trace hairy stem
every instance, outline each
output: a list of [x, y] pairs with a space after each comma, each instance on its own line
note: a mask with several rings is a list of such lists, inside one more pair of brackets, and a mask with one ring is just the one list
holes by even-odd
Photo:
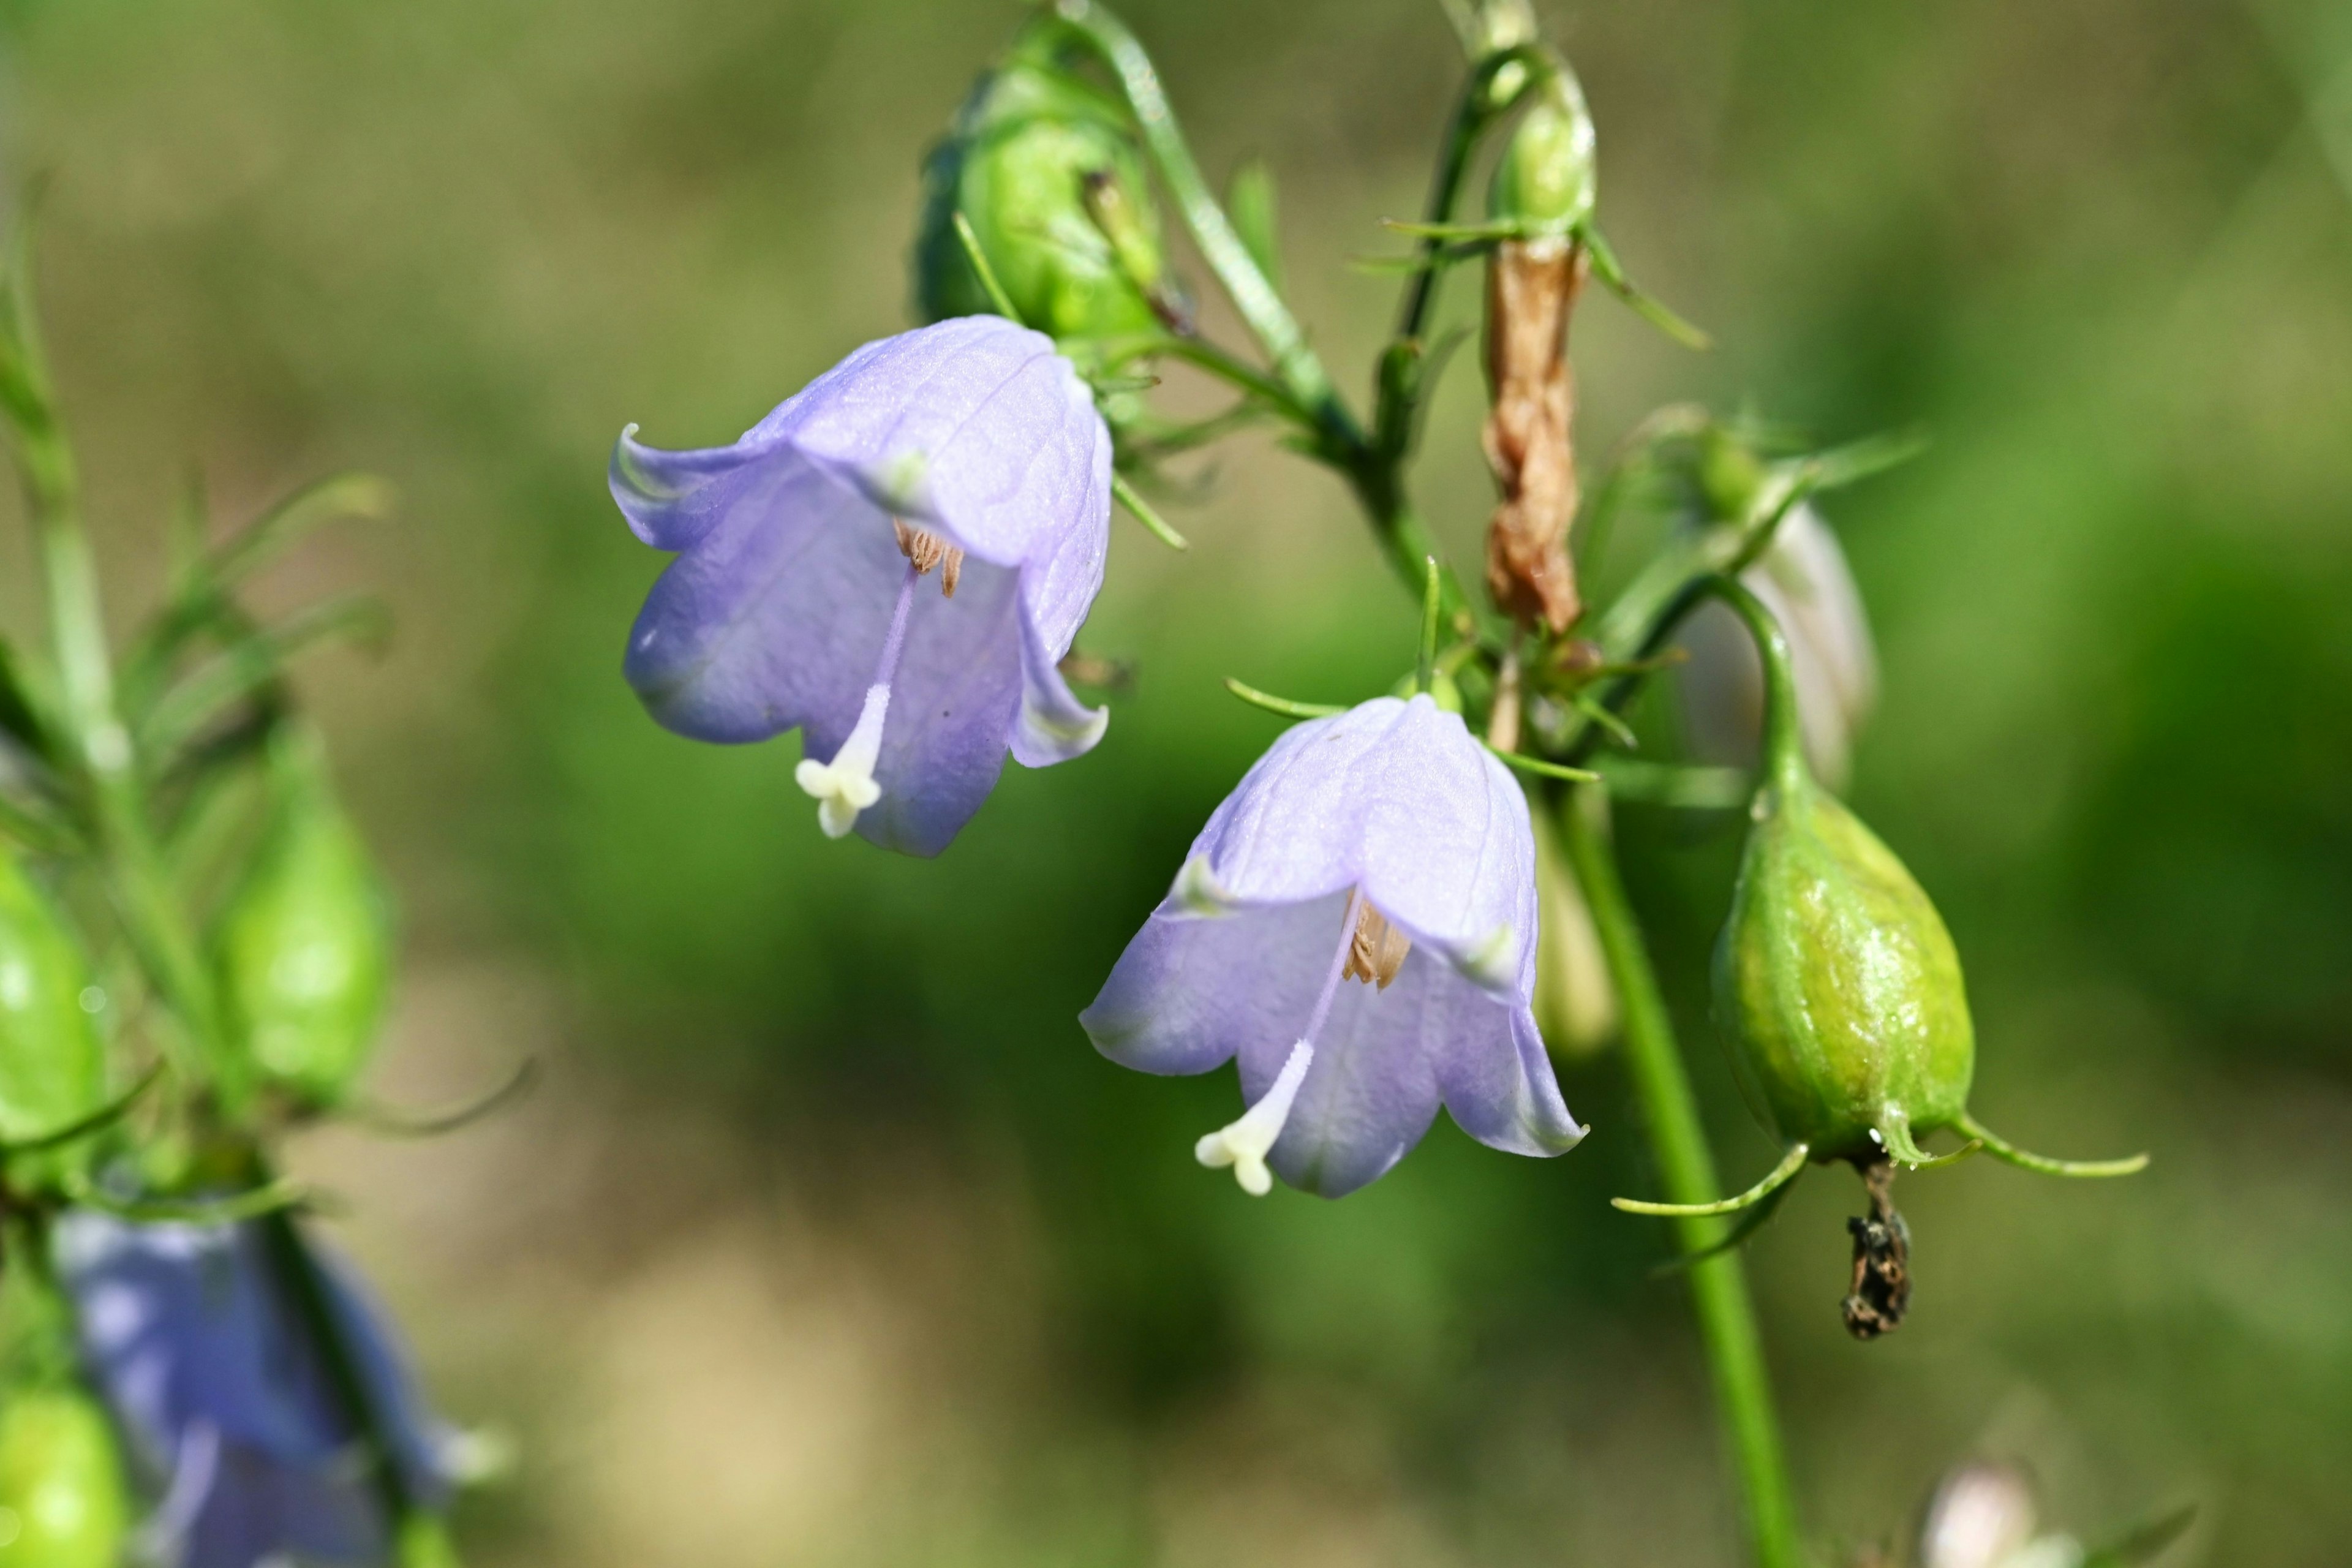
[[[1692, 1206], [1715, 1203], [1721, 1190], [1673, 1028], [1610, 845], [1575, 789], [1561, 792], [1559, 816], [1563, 844], [1590, 905], [1609, 973], [1622, 1000], [1625, 1052], [1654, 1161], [1670, 1202]], [[1722, 1251], [1693, 1262], [1686, 1271], [1724, 1436], [1740, 1484], [1746, 1535], [1756, 1568], [1802, 1568], [1805, 1564], [1760, 1336], [1741, 1260], [1737, 1251]], [[1684, 1253], [1703, 1255], [1721, 1242], [1726, 1223], [1721, 1217], [1693, 1215], [1673, 1220]]]

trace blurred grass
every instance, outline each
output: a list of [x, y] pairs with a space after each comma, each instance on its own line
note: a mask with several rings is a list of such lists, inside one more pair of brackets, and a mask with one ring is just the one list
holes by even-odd
[[[1334, 485], [1248, 443], [1225, 455], [1181, 559], [1118, 521], [1111, 584], [1081, 644], [1141, 667], [1097, 755], [1006, 785], [944, 859], [920, 866], [818, 837], [788, 776], [795, 747], [704, 750], [655, 730], [616, 678], [622, 635], [658, 563], [619, 527], [601, 475], [623, 421], [671, 446], [725, 440], [850, 346], [900, 326], [917, 159], [1019, 11], [1010, 4], [14, 0], [2, 125], [12, 167], [55, 173], [44, 260], [51, 331], [121, 595], [153, 582], [156, 527], [191, 460], [232, 514], [322, 468], [364, 465], [400, 483], [406, 512], [281, 572], [275, 592], [382, 582], [404, 628], [388, 662], [321, 661], [310, 677], [352, 793], [405, 889], [412, 963], [403, 1059], [553, 1044], [573, 1085], [490, 1152], [330, 1153], [454, 1406], [521, 1427], [524, 1468], [475, 1518], [499, 1563], [1729, 1562], [1701, 1381], [1657, 1232], [1601, 1205], [1650, 1188], [1612, 1059], [1576, 1068], [1566, 1088], [1595, 1137], [1555, 1164], [1486, 1155], [1449, 1130], [1360, 1197], [1248, 1204], [1189, 1164], [1186, 1140], [1231, 1113], [1231, 1080], [1149, 1081], [1101, 1064], [1072, 1022], [1215, 801], [1275, 730], [1215, 679], [1335, 699], [1384, 686], [1409, 656], [1412, 622]], [[2352, 1531], [2351, 1056], [2352, 751], [2352, 12], [2325, 3], [2082, 0], [1908, 9], [1670, 1], [1552, 11], [1601, 121], [1603, 221], [1639, 279], [1716, 332], [1718, 353], [1686, 356], [1603, 300], [1577, 323], [1582, 441], [1595, 453], [1664, 397], [1746, 400], [1836, 438], [1920, 424], [1934, 451], [1833, 507], [1882, 633], [1887, 687], [1853, 799], [1937, 895], [1971, 964], [1987, 1120], [2057, 1153], [2158, 1152], [2137, 1183], [2062, 1187], [1979, 1163], [1907, 1184], [1921, 1285], [1912, 1324], [1862, 1348], [1835, 1326], [1852, 1193], [1816, 1174], [1753, 1251], [1801, 1476], [1823, 1537], [1858, 1542], [1896, 1529], [1942, 1466], [1983, 1445], [2034, 1462], [2063, 1521], [2089, 1530], [2181, 1496], [2205, 1500], [2210, 1562], [2333, 1564]], [[1392, 287], [1340, 263], [1394, 247], [1375, 220], [1413, 209], [1454, 66], [1436, 8], [1411, 0], [1132, 4], [1213, 172], [1262, 151], [1282, 182], [1286, 265], [1327, 358], [1360, 387]], [[1730, 1173], [1770, 1157], [1730, 1095], [1696, 990], [1734, 846], [1633, 811], [1622, 824]], [[1425, 507], [1465, 549], [1487, 505], [1466, 355], [1432, 423]], [[14, 559], [0, 607], [28, 609]]]

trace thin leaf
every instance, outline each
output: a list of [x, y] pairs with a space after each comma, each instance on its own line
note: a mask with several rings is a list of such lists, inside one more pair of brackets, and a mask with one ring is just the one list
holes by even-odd
[[1114, 472], [1112, 478], [1114, 497], [1150, 531], [1163, 543], [1175, 550], [1189, 550], [1189, 542], [1160, 517], [1123, 476]]
[[1703, 351], [1712, 347], [1712, 337], [1632, 283], [1612, 250], [1598, 230], [1588, 224], [1579, 234], [1591, 258], [1593, 276], [1654, 326], [1688, 348]]
[[166, 759], [229, 706], [259, 691], [279, 679], [288, 661], [297, 654], [323, 642], [346, 637], [380, 643], [389, 631], [390, 614], [381, 601], [370, 595], [354, 595], [320, 604], [240, 641], [198, 668], [158, 700], [143, 726], [141, 740], [149, 756]]
[[[196, 555], [180, 574], [182, 584], [170, 603], [153, 618], [124, 658], [121, 687], [124, 705], [134, 716], [147, 705], [191, 641], [207, 633], [235, 636], [244, 619], [229, 597], [236, 586], [279, 558], [308, 534], [329, 523], [344, 520], [378, 521], [390, 516], [396, 496], [388, 480], [356, 470], [329, 477], [294, 491], [218, 546]], [[200, 510], [193, 526], [202, 529]]]
[[1277, 293], [1286, 289], [1277, 240], [1276, 184], [1271, 171], [1263, 159], [1253, 158], [1237, 168], [1229, 183], [1226, 200], [1227, 214], [1244, 245]]

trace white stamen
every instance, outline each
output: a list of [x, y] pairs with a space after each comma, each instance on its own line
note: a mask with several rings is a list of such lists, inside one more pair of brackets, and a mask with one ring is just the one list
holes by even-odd
[[1253, 1196], [1265, 1196], [1271, 1189], [1272, 1178], [1265, 1159], [1280, 1134], [1314, 1056], [1313, 1047], [1304, 1038], [1297, 1042], [1271, 1088], [1240, 1119], [1196, 1142], [1195, 1155], [1201, 1165], [1212, 1168], [1233, 1167], [1239, 1185]]
[[797, 765], [794, 776], [799, 786], [818, 801], [820, 826], [828, 837], [838, 838], [850, 833], [859, 814], [879, 801], [881, 791], [873, 775], [891, 690], [886, 683], [869, 687], [859, 717], [852, 731], [829, 763], [804, 757]]

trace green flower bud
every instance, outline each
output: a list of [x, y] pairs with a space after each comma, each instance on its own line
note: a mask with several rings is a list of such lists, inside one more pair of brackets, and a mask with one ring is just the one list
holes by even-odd
[[129, 1528], [129, 1503], [115, 1440], [106, 1416], [95, 1399], [68, 1384], [15, 1387], [0, 1393], [0, 1568], [115, 1568], [121, 1560]]
[[54, 902], [29, 876], [16, 852], [0, 843], [0, 1142], [22, 1142], [56, 1131], [102, 1109], [108, 1095], [106, 1059], [93, 1015], [104, 999], [92, 985], [85, 958]]
[[1741, 589], [1727, 590], [1759, 640], [1769, 677], [1765, 774], [1729, 916], [1715, 953], [1715, 1015], [1750, 1105], [1784, 1142], [1807, 1144], [1815, 1159], [1920, 1161], [1916, 1137], [1964, 1121], [1974, 1060], [1974, 1037], [1957, 951], [1934, 905], [1896, 857], [1852, 813], [1815, 782], [1803, 758], [1786, 642], [1766, 611]]
[[388, 900], [364, 846], [333, 796], [315, 738], [283, 731], [273, 742], [267, 770], [270, 816], [254, 858], [225, 910], [216, 935], [215, 960], [225, 1017], [254, 1077], [316, 1106], [339, 1100], [364, 1066], [373, 1047], [387, 998], [392, 936]]
[[1596, 197], [1595, 140], [1593, 125], [1577, 79], [1562, 67], [1547, 80], [1519, 121], [1493, 174], [1488, 198], [1489, 216], [1496, 221], [1517, 223], [1538, 234], [1564, 235], [1591, 218]]
[[1049, 51], [1034, 44], [1020, 47], [980, 81], [948, 133], [925, 163], [925, 208], [914, 256], [917, 310], [926, 321], [991, 311], [992, 305], [953, 226], [954, 214], [963, 212], [992, 269], [1024, 323], [1061, 340], [1158, 331], [1153, 299], [1164, 287], [1165, 259], [1157, 209], [1141, 154], [1125, 110], [1055, 64]]

